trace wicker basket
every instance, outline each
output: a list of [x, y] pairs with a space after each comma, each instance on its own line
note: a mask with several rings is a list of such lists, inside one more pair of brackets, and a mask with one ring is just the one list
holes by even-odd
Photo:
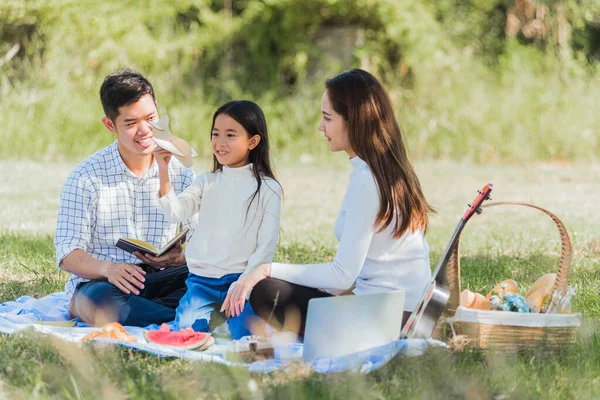
[[[476, 310], [459, 307], [460, 289], [460, 251], [458, 242], [452, 254], [447, 268], [450, 296], [445, 321], [451, 323], [451, 330], [445, 329], [446, 333], [466, 336], [471, 346], [485, 350], [492, 349], [506, 351], [521, 351], [534, 348], [538, 348], [549, 351], [555, 351], [565, 344], [575, 342], [581, 322], [581, 314], [550, 314]], [[550, 212], [542, 208], [525, 203], [515, 202], [498, 202], [486, 204], [482, 207], [490, 207], [502, 205], [517, 205], [529, 207], [543, 212], [553, 220], [559, 232], [561, 241], [561, 252], [554, 289], [560, 290], [565, 295], [567, 287], [572, 252], [570, 239], [567, 231], [560, 219]], [[437, 334], [441, 335], [441, 330], [437, 330]]]

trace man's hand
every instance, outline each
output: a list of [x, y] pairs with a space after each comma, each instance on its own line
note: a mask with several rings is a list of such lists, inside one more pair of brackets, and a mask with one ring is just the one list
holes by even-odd
[[158, 270], [165, 268], [182, 265], [186, 263], [185, 257], [183, 251], [181, 241], [178, 241], [173, 248], [159, 257], [155, 257], [149, 254], [143, 254], [139, 252], [134, 252], [133, 254], [144, 263], [149, 265]]
[[143, 289], [145, 280], [144, 276], [146, 273], [142, 268], [134, 264], [122, 263], [109, 263], [103, 264], [102, 273], [108, 280], [108, 281], [127, 294], [133, 293], [139, 295], [139, 289]]

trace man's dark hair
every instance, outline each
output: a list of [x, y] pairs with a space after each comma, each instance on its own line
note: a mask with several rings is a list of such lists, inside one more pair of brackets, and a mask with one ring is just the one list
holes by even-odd
[[129, 69], [124, 69], [108, 75], [105, 79], [100, 89], [100, 95], [101, 101], [105, 115], [115, 122], [119, 114], [119, 108], [136, 102], [146, 94], [150, 94], [155, 102], [155, 96], [153, 88], [151, 84], [145, 77], [138, 73]]

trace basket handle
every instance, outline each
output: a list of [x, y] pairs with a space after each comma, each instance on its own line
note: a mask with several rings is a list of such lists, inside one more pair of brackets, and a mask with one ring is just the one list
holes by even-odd
[[[567, 287], [572, 255], [572, 247], [568, 232], [561, 220], [555, 215], [547, 210], [537, 206], [521, 202], [495, 202], [483, 205], [482, 207], [492, 207], [502, 205], [520, 205], [536, 209], [548, 215], [554, 222], [559, 232], [561, 241], [561, 252], [554, 289], [559, 290], [565, 295]], [[460, 236], [449, 260], [447, 270], [450, 295], [447, 310], [447, 315], [454, 315], [459, 304], [461, 288], [460, 279]]]

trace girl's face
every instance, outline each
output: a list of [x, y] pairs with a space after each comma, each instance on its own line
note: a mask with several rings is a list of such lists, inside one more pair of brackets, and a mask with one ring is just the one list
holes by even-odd
[[219, 114], [216, 118], [213, 126], [211, 142], [213, 152], [220, 164], [233, 168], [237, 168], [247, 165], [250, 151], [256, 147], [260, 141], [260, 135], [255, 135], [249, 138], [249, 135], [242, 125], [228, 115], [224, 114]]
[[340, 151], [346, 151], [350, 158], [354, 157], [355, 154], [350, 145], [347, 124], [343, 117], [339, 114], [335, 112], [329, 98], [327, 91], [325, 91], [322, 97], [321, 110], [322, 108], [322, 117], [318, 125], [318, 129], [324, 133], [324, 137], [328, 140], [331, 151], [335, 152]]

